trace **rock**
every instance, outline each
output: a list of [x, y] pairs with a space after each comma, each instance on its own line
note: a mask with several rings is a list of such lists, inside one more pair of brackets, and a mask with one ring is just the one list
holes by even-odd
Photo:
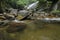
[[23, 16], [25, 16], [30, 12], [26, 10], [25, 10], [21, 10], [17, 13]]
[[9, 21], [7, 20], [2, 20], [4, 21], [0, 21], [0, 27], [4, 27], [8, 25]]

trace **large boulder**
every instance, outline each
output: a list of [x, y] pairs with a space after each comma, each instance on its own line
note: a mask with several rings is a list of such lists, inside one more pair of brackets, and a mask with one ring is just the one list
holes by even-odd
[[18, 13], [23, 16], [26, 16], [29, 12], [30, 11], [24, 10], [20, 10]]

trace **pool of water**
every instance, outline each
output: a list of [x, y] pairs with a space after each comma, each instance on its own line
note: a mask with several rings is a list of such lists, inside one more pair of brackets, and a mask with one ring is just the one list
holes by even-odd
[[6, 32], [4, 28], [0, 28], [0, 40], [60, 40], [60, 24], [52, 24], [44, 23], [37, 21], [33, 22], [31, 22], [27, 23], [27, 28], [22, 32], [9, 33]]

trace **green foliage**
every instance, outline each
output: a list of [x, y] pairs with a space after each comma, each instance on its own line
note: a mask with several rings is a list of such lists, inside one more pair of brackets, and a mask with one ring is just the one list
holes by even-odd
[[41, 4], [43, 3], [43, 4], [47, 1], [45, 0], [38, 0], [40, 5]]
[[4, 11], [5, 8], [10, 8], [11, 7], [16, 9], [20, 7], [21, 6], [22, 7], [26, 5], [30, 5], [29, 4], [36, 1], [37, 0], [0, 0], [0, 6], [1, 4], [0, 9], [1, 7]]
[[18, 4], [27, 5], [33, 2], [38, 1], [36, 0], [20, 0], [16, 3]]
[[60, 10], [55, 10], [57, 11], [52, 11], [52, 13], [60, 13]]

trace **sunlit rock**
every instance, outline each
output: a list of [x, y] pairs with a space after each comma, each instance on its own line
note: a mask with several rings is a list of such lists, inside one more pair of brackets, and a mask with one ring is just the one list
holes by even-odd
[[30, 12], [26, 10], [25, 10], [21, 10], [17, 13], [23, 16], [25, 16]]

